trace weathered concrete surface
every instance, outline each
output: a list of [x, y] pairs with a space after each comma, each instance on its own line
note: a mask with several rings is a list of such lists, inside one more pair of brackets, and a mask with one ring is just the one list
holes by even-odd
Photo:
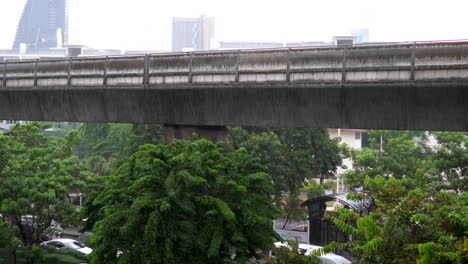
[[220, 126], [231, 125], [254, 126], [351, 128], [382, 129], [441, 130], [468, 131], [468, 42], [456, 43], [423, 43], [339, 48], [335, 47], [307, 49], [294, 49], [191, 53], [105, 58], [86, 58], [69, 60], [29, 61], [0, 64], [0, 119], [62, 121], [152, 123], [193, 126]]
[[371, 84], [366, 87], [354, 87], [326, 86], [322, 87], [273, 85], [255, 86], [208, 87], [187, 89], [174, 87], [161, 89], [155, 88], [144, 89], [138, 88], [100, 89], [80, 88], [70, 89], [45, 89], [5, 91], [0, 91], [0, 119], [61, 121], [155, 123], [200, 126], [236, 125], [249, 126], [310, 127], [388, 129], [441, 130], [468, 131], [468, 90], [465, 85], [457, 84], [438, 86], [433, 84], [407, 85], [394, 85]]

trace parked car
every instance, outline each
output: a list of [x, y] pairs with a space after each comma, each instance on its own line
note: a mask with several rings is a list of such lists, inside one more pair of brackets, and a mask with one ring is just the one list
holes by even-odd
[[[351, 261], [339, 255], [332, 253], [328, 253], [317, 257], [321, 259], [322, 263], [327, 264], [351, 264]], [[304, 250], [304, 254], [305, 256], [309, 256], [313, 255], [313, 251], [319, 249], [323, 248], [324, 247], [312, 245], [300, 243], [299, 245], [299, 249]], [[292, 249], [290, 245], [286, 242], [275, 242], [274, 244], [276, 248], [285, 247], [291, 250]]]
[[56, 249], [64, 248], [73, 249], [78, 251], [86, 255], [88, 255], [92, 252], [92, 248], [87, 247], [75, 240], [71, 239], [67, 239], [63, 238], [64, 239], [58, 239], [46, 241], [41, 243], [42, 246], [52, 246], [58, 248]]

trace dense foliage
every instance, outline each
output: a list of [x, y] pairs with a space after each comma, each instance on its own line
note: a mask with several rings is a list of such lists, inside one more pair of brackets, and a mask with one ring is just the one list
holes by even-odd
[[348, 172], [345, 176], [345, 180], [348, 186], [352, 188], [362, 186], [366, 176], [373, 178], [378, 175], [388, 178], [393, 177], [400, 179], [408, 179], [407, 183], [409, 187], [413, 188], [423, 180], [426, 184], [426, 188], [451, 190], [459, 193], [468, 191], [468, 137], [466, 133], [446, 132], [438, 132], [433, 135], [434, 142], [430, 142], [428, 136], [422, 132], [394, 131], [371, 131], [369, 134], [370, 147], [353, 151], [354, 169]]
[[[270, 176], [263, 172], [262, 166], [243, 149], [233, 152], [226, 151], [222, 144], [215, 144], [202, 139], [189, 142], [175, 140], [171, 145], [144, 145], [117, 169], [114, 175], [106, 180], [105, 188], [95, 199], [93, 203], [103, 219], [96, 223], [96, 235], [92, 238], [96, 248], [93, 254], [93, 263], [221, 263], [229, 259], [245, 261], [249, 257], [254, 256], [256, 249], [269, 249], [276, 236], [272, 228], [272, 221], [277, 215], [277, 211], [273, 206], [271, 195], [273, 190]], [[121, 252], [121, 256], [117, 258], [117, 252]]]
[[466, 191], [468, 187], [467, 177], [468, 169], [467, 133], [440, 132], [433, 135], [434, 142], [430, 142], [431, 138], [427, 134], [415, 132], [371, 131], [370, 136], [371, 147], [353, 153], [355, 167], [344, 178], [351, 187], [363, 187], [362, 191], [353, 196], [358, 199], [373, 199], [377, 209], [368, 216], [361, 216], [344, 209], [337, 209], [338, 214], [331, 218], [339, 228], [353, 236], [353, 241], [342, 245], [332, 244], [329, 248], [342, 247], [351, 248], [357, 263], [466, 263], [468, 259], [468, 197]]
[[[397, 263], [419, 263], [423, 264], [454, 263], [467, 263], [468, 259], [468, 194], [457, 195], [449, 192], [437, 192], [431, 196], [424, 192], [420, 187], [410, 190], [406, 188], [406, 180], [398, 180], [394, 178], [386, 179], [380, 175], [372, 179], [368, 177], [365, 181], [366, 190], [358, 196], [362, 198], [371, 196], [376, 203], [378, 209], [367, 216], [362, 216], [345, 209], [337, 209], [337, 216], [331, 218], [339, 228], [353, 236], [353, 241], [340, 245], [332, 243], [328, 249], [339, 247], [352, 249], [355, 259], [353, 263], [363, 264], [380, 263], [384, 264]], [[349, 220], [356, 220], [355, 225], [350, 224]]]
[[468, 192], [468, 150], [467, 152], [468, 144], [468, 137], [466, 133], [440, 132], [435, 133], [439, 145], [436, 150], [432, 158], [438, 177], [439, 189], [453, 190], [458, 193], [463, 192]]
[[302, 201], [299, 197], [301, 188], [310, 178], [309, 182], [316, 181], [312, 178], [320, 178], [321, 184], [325, 178], [329, 178], [336, 172], [337, 166], [341, 165], [342, 159], [344, 154], [336, 139], [330, 139], [326, 129], [311, 129], [307, 128], [283, 129], [267, 129], [255, 128], [245, 129], [237, 127], [231, 127], [229, 131], [228, 143], [232, 151], [241, 147], [245, 148], [265, 166], [273, 181], [275, 190], [274, 195], [275, 205], [283, 210], [284, 214], [282, 217], [286, 219], [284, 226], [285, 228], [290, 219], [303, 220], [307, 219], [307, 212], [305, 207], [301, 206]]
[[86, 159], [94, 157], [99, 157], [114, 161], [128, 156], [138, 150], [138, 146], [145, 144], [159, 144], [163, 143], [161, 133], [161, 125], [125, 124], [97, 123], [83, 123], [79, 128], [81, 143], [78, 149], [79, 157]]
[[[81, 218], [88, 218], [83, 230], [96, 230], [96, 235], [90, 239], [96, 246], [93, 256], [94, 263], [201, 263], [244, 262], [255, 254], [257, 249], [269, 249], [277, 238], [272, 229], [272, 219], [281, 216], [287, 219], [303, 219], [306, 215], [298, 191], [304, 191], [311, 197], [324, 194], [324, 189], [333, 188], [333, 182], [318, 184], [313, 178], [331, 178], [348, 151], [330, 138], [325, 129], [287, 129], [229, 128], [229, 142], [216, 144], [203, 140], [188, 142], [175, 140], [171, 145], [140, 145], [162, 143], [161, 125], [82, 124], [78, 131], [70, 129], [51, 130], [49, 124], [16, 125], [0, 138], [0, 258], [18, 259], [32, 263], [63, 258], [49, 249], [36, 246], [51, 231], [49, 225], [53, 219], [63, 224], [78, 224]], [[344, 176], [348, 187], [362, 187], [360, 192], [353, 196], [357, 199], [373, 199], [377, 209], [368, 216], [359, 215], [338, 207], [335, 214], [330, 216], [339, 228], [352, 235], [354, 241], [340, 245], [333, 243], [327, 249], [338, 247], [351, 249], [357, 263], [466, 263], [468, 248], [468, 157], [466, 133], [436, 132], [432, 136], [421, 132], [395, 131], [369, 131], [370, 147], [353, 153], [354, 168]], [[316, 259], [279, 249], [273, 263], [315, 263]], [[85, 198], [83, 211], [77, 215], [71, 197], [83, 192]], [[77, 253], [67, 252], [68, 257], [82, 259]]]
[[261, 163], [267, 167], [269, 173], [272, 177], [275, 188], [275, 198], [278, 205], [281, 205], [281, 201], [284, 191], [296, 196], [307, 179], [318, 178], [322, 179], [331, 177], [336, 171], [337, 166], [341, 165], [342, 159], [342, 153], [337, 140], [329, 138], [328, 132], [324, 129], [254, 129], [248, 130], [235, 127], [230, 129], [229, 142], [233, 149], [244, 147], [254, 156], [259, 158]]
[[348, 172], [345, 176], [345, 181], [350, 188], [363, 186], [362, 185], [366, 176], [373, 177], [380, 175], [387, 177], [394, 177], [398, 179], [407, 178], [412, 179], [416, 179], [416, 172], [427, 173], [431, 167], [429, 160], [430, 155], [430, 151], [424, 144], [424, 140], [416, 140], [418, 135], [411, 132], [402, 132], [398, 133], [394, 131], [371, 131], [369, 134], [370, 147], [362, 150], [353, 150], [354, 170]]
[[325, 190], [334, 190], [336, 187], [336, 181], [327, 181], [326, 183], [322, 184], [317, 183], [315, 180], [309, 180], [305, 186], [301, 189], [301, 191], [306, 193], [308, 198], [311, 198], [324, 195], [326, 194]]
[[81, 192], [86, 192], [86, 182], [93, 180], [90, 174], [82, 173], [84, 169], [76, 158], [72, 155], [72, 146], [78, 142], [76, 132], [68, 134], [65, 138], [48, 137], [44, 133], [44, 128], [37, 124], [15, 125], [8, 134], [0, 136], [0, 211], [4, 218], [16, 226], [21, 239], [25, 245], [30, 246], [41, 241], [44, 233], [49, 227], [52, 220], [58, 220], [64, 224], [74, 220], [69, 217], [75, 213], [74, 207], [67, 202], [69, 194], [74, 191]]

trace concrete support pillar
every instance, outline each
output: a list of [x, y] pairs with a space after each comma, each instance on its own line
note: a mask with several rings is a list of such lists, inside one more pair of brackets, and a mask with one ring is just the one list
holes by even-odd
[[190, 141], [192, 140], [192, 134], [194, 133], [198, 134], [199, 138], [206, 139], [213, 142], [223, 141], [227, 141], [228, 130], [226, 126], [196, 126], [174, 125], [164, 125], [163, 132], [163, 136], [167, 144], [171, 143], [174, 139], [178, 139]]

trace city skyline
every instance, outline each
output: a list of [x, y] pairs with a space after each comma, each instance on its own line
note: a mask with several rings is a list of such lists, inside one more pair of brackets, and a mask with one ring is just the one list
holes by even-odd
[[[204, 15], [216, 18], [215, 33], [215, 41], [331, 41], [332, 37], [338, 35], [349, 35], [351, 30], [369, 28], [371, 41], [410, 41], [456, 39], [465, 39], [468, 35], [468, 30], [464, 25], [464, 11], [467, 4], [457, 0], [438, 1], [409, 1], [395, 0], [388, 6], [378, 1], [335, 1], [331, 3], [323, 1], [291, 1], [287, 6], [277, 1], [250, 1], [240, 0], [235, 2], [206, 0], [198, 1], [172, 1], [168, 3], [158, 3], [146, 0], [134, 0], [130, 6], [123, 0], [103, 0], [99, 1], [83, 0], [70, 0], [69, 44], [81, 44], [96, 48], [171, 50], [171, 29], [172, 17], [197, 17]], [[0, 34], [0, 48], [11, 48], [18, 23], [26, 0], [2, 0], [0, 4], [0, 10], [2, 10]]]
[[54, 48], [61, 47], [67, 43], [68, 30], [67, 9], [67, 0], [27, 0], [27, 2], [20, 18], [17, 29], [13, 46], [14, 49], [18, 49], [23, 43], [29, 49], [33, 50]]

